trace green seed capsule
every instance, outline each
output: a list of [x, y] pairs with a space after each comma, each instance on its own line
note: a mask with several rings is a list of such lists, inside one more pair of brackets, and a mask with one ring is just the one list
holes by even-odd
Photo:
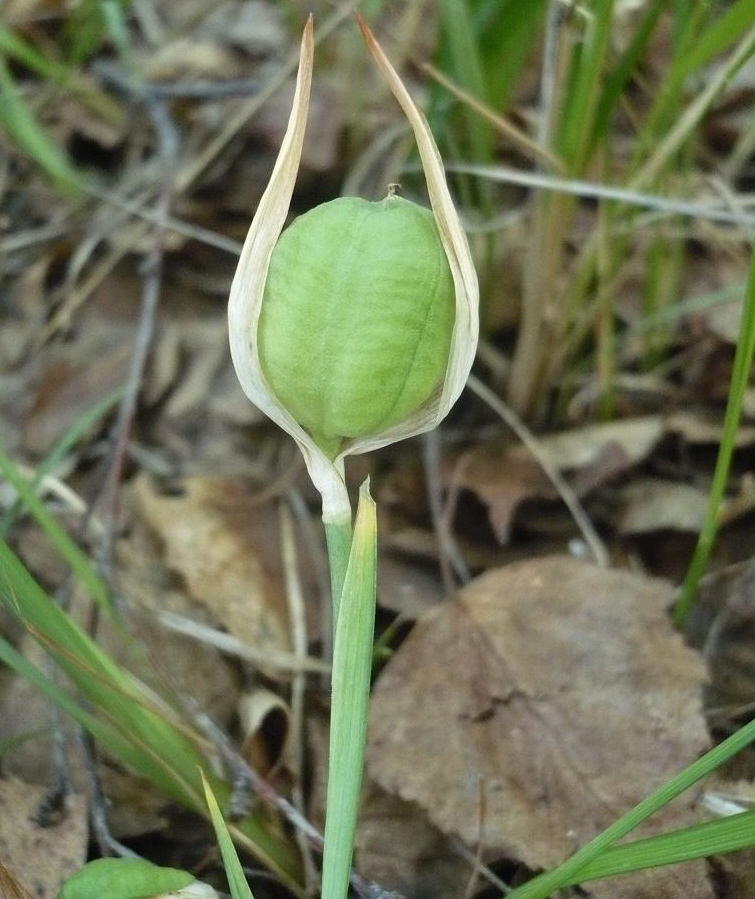
[[102, 858], [88, 863], [65, 882], [59, 894], [59, 899], [148, 899], [169, 894], [176, 894], [195, 882], [195, 878], [186, 871], [169, 868], [163, 868], [141, 859], [129, 858]]
[[392, 194], [380, 203], [345, 197], [323, 204], [297, 219], [278, 239], [268, 270], [257, 335], [260, 364], [271, 389], [293, 417], [306, 428], [326, 454], [334, 459], [345, 440], [379, 433], [406, 419], [433, 396], [445, 377], [455, 317], [455, 289], [450, 268], [430, 210]]

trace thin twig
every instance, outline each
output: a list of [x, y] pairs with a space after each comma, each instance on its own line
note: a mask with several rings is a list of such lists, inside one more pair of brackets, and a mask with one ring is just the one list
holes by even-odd
[[563, 171], [563, 164], [553, 153], [533, 139], [522, 130], [501, 116], [473, 95], [459, 86], [433, 65], [425, 62], [420, 64], [420, 68], [447, 91], [472, 109], [482, 118], [487, 121], [503, 135], [509, 138], [512, 143], [526, 156], [541, 160], [555, 171]]
[[96, 750], [92, 736], [83, 727], [79, 729], [79, 739], [82, 747], [85, 764], [85, 769], [89, 788], [90, 818], [95, 838], [102, 856], [139, 857], [135, 852], [114, 838], [110, 830], [108, 822], [107, 805], [107, 800], [102, 789], [100, 778], [98, 772]]
[[136, 88], [130, 75], [119, 66], [108, 60], [100, 59], [92, 62], [91, 71], [104, 81], [133, 99], [148, 101], [184, 98], [212, 101], [235, 96], [248, 96], [257, 92], [260, 86], [259, 78], [237, 78], [221, 80], [203, 80], [187, 82], [162, 82], [152, 81], [139, 83]]
[[[276, 91], [295, 73], [298, 63], [298, 53], [290, 57], [277, 75], [273, 78], [232, 116], [219, 133], [215, 134], [200, 153], [181, 167], [174, 164], [168, 169], [173, 175], [171, 187], [175, 196], [185, 194], [207, 168]], [[125, 255], [140, 243], [148, 233], [148, 224], [142, 220], [127, 230], [91, 275], [68, 296], [66, 302], [45, 327], [41, 329], [38, 343], [42, 343], [63, 326]], [[158, 208], [154, 216], [156, 226], [164, 235], [169, 221], [173, 230], [194, 237], [231, 253], [237, 253], [237, 244], [203, 229], [169, 220], [166, 211]], [[345, 18], [353, 12], [355, 4], [349, 2], [334, 12], [316, 32], [315, 43], [318, 43], [338, 27]], [[125, 211], [151, 219], [144, 212], [90, 187], [89, 192], [115, 203]], [[153, 105], [158, 104], [158, 99], [147, 95], [146, 100]], [[132, 90], [138, 93], [138, 85], [132, 85]]]
[[128, 442], [150, 348], [153, 340], [162, 280], [162, 268], [167, 219], [174, 193], [173, 173], [178, 152], [178, 135], [164, 104], [154, 100], [147, 104], [157, 132], [164, 178], [156, 206], [157, 216], [152, 245], [143, 265], [144, 278], [140, 316], [129, 374], [114, 429], [114, 447], [105, 483], [99, 500], [108, 534], [100, 543], [98, 560], [103, 574], [109, 583], [113, 578], [113, 556], [118, 505], [119, 486], [127, 454]]
[[446, 596], [451, 596], [455, 590], [454, 573], [462, 583], [466, 583], [472, 578], [469, 569], [453, 537], [451, 526], [451, 518], [444, 507], [442, 482], [440, 473], [441, 461], [441, 450], [440, 429], [436, 428], [423, 436], [423, 455], [429, 507], [432, 523], [438, 546], [440, 570]]
[[[293, 649], [300, 656], [306, 656], [308, 646], [305, 607], [298, 567], [295, 535], [291, 511], [284, 499], [279, 505], [280, 521], [281, 551]], [[303, 787], [304, 781], [305, 740], [304, 725], [304, 703], [306, 683], [303, 671], [293, 675], [291, 686], [291, 758], [294, 780], [292, 788], [292, 802], [304, 816], [305, 802]], [[319, 880], [310, 845], [298, 829], [296, 833], [304, 861], [305, 889], [310, 896], [316, 891]]]
[[207, 645], [213, 646], [220, 651], [244, 660], [261, 667], [273, 668], [286, 673], [301, 673], [329, 674], [330, 667], [327, 662], [305, 655], [301, 656], [281, 649], [271, 648], [259, 649], [227, 633], [196, 621], [189, 617], [163, 609], [157, 611], [156, 615], [161, 624], [170, 630]]
[[[65, 749], [65, 734], [60, 706], [51, 700], [48, 709], [51, 721], [51, 783], [34, 813], [34, 820], [42, 827], [49, 826], [65, 815], [65, 802], [72, 789], [67, 755]], [[49, 677], [57, 683], [58, 677], [58, 669], [52, 657], [47, 655], [46, 664]]]
[[740, 208], [734, 212], [729, 205], [699, 203], [642, 192], [631, 188], [625, 188], [577, 179], [572, 179], [540, 173], [520, 171], [506, 166], [492, 166], [457, 164], [448, 164], [447, 171], [471, 174], [497, 182], [508, 183], [587, 198], [611, 200], [671, 215], [705, 219], [729, 224], [755, 226], [755, 215], [748, 214], [741, 209], [745, 204], [740, 202]]
[[330, 666], [329, 662], [332, 658], [332, 609], [329, 574], [322, 553], [322, 532], [316, 528], [309, 510], [300, 491], [293, 488], [288, 491], [287, 497], [296, 518], [300, 533], [303, 537], [303, 543], [307, 551], [308, 561], [307, 569], [314, 573], [317, 585], [321, 613], [320, 620], [323, 664], [327, 666], [321, 677], [321, 686], [325, 689], [329, 689], [330, 675]]
[[565, 504], [582, 534], [596, 564], [602, 567], [608, 567], [610, 562], [608, 552], [574, 491], [551, 460], [539, 441], [514, 411], [497, 396], [474, 375], [470, 375], [467, 382], [468, 387], [493, 411], [497, 414], [525, 446], [540, 465]]

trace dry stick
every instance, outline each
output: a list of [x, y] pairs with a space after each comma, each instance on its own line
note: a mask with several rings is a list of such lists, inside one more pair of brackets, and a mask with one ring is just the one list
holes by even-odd
[[329, 676], [330, 668], [329, 664], [316, 658], [269, 647], [262, 649], [249, 644], [224, 631], [202, 624], [187, 616], [160, 609], [156, 614], [158, 621], [168, 629], [203, 644], [213, 646], [224, 654], [231, 655], [257, 666], [265, 666], [276, 669], [285, 674], [309, 673]]
[[122, 92], [127, 93], [142, 101], [147, 99], [160, 100], [188, 98], [209, 101], [238, 96], [248, 97], [259, 89], [259, 78], [237, 78], [221, 80], [208, 79], [196, 82], [140, 82], [137, 93], [130, 75], [124, 71], [122, 67], [108, 60], [101, 59], [93, 62], [91, 72], [114, 86]]
[[[549, 286], [555, 283], [555, 273], [560, 251], [560, 240], [564, 225], [563, 199], [557, 196], [551, 201], [541, 197], [533, 197], [533, 239], [530, 243], [525, 261], [521, 326], [512, 361], [508, 390], [508, 400], [520, 414], [526, 413], [532, 406], [542, 375], [542, 358], [552, 340], [552, 329], [558, 326], [558, 316], [554, 311], [554, 301], [548, 298], [551, 292]], [[551, 0], [546, 23], [540, 105], [535, 142], [547, 152], [553, 144], [556, 116], [561, 104], [567, 55], [564, 33], [565, 11], [559, 0]]]
[[[199, 156], [178, 174], [176, 185], [179, 192], [186, 190], [196, 179], [215, 159], [260, 108], [298, 69], [299, 59], [298, 48], [289, 58], [277, 76], [269, 81], [267, 85], [248, 103], [244, 104], [231, 118], [218, 134], [212, 139]], [[355, 4], [350, 2], [334, 12], [316, 32], [315, 46], [331, 33], [353, 11]]]
[[[291, 629], [292, 650], [301, 657], [306, 655], [308, 645], [304, 599], [299, 575], [295, 536], [291, 511], [284, 498], [279, 504], [281, 551], [285, 585]], [[291, 753], [294, 782], [292, 789], [292, 802], [303, 816], [305, 804], [303, 789], [304, 775], [304, 700], [306, 684], [304, 673], [299, 671], [293, 675], [291, 685]], [[318, 876], [310, 845], [302, 833], [297, 829], [296, 834], [304, 862], [305, 888], [308, 895], [314, 895], [318, 882]]]
[[[454, 520], [458, 506], [461, 492], [463, 475], [469, 463], [469, 456], [463, 454], [455, 463], [449, 479], [443, 511], [443, 519], [441, 527], [445, 533], [451, 534]], [[468, 569], [464, 560], [460, 559], [463, 564], [466, 576], [462, 578], [463, 583], [468, 583], [471, 579], [471, 573]], [[456, 545], [454, 540], [454, 549]]]
[[[534, 172], [528, 172], [501, 165], [451, 164], [446, 166], [448, 171], [474, 175], [499, 183], [511, 184], [575, 196], [582, 198], [611, 200], [671, 216], [679, 215], [692, 218], [700, 218], [730, 224], [745, 224], [751, 227], [755, 224], [755, 215], [747, 213], [743, 207], [753, 202], [751, 196], [737, 199], [737, 209], [733, 210], [730, 203], [716, 204], [693, 202], [683, 199], [646, 193], [634, 188], [617, 187], [613, 185]], [[709, 179], [715, 187], [716, 181]]]
[[490, 124], [505, 137], [527, 157], [544, 162], [557, 173], [563, 171], [564, 167], [560, 159], [550, 152], [545, 145], [539, 143], [537, 139], [532, 138], [521, 129], [500, 115], [473, 95], [459, 86], [447, 76], [430, 63], [424, 62], [418, 66], [435, 81], [464, 104], [476, 112], [479, 116]]
[[106, 479], [98, 503], [103, 509], [103, 517], [106, 527], [106, 535], [100, 543], [98, 563], [107, 582], [112, 582], [114, 543], [120, 481], [126, 457], [129, 437], [148, 355], [153, 339], [161, 286], [167, 215], [173, 198], [173, 184], [172, 173], [178, 153], [178, 135], [164, 105], [157, 101], [148, 100], [147, 105], [157, 130], [161, 158], [164, 169], [164, 178], [157, 204], [158, 220], [155, 228], [152, 245], [144, 263], [144, 280], [140, 316], [130, 370], [114, 429], [115, 444]]
[[[69, 765], [65, 747], [66, 742], [61, 711], [56, 703], [50, 700], [48, 706], [51, 728], [51, 781], [42, 799], [37, 806], [32, 816], [34, 821], [43, 827], [52, 826], [65, 812], [65, 801], [72, 790]], [[48, 677], [58, 683], [58, 669], [51, 655], [46, 655], [46, 665]]]
[[[243, 246], [242, 242], [193, 223], [167, 215], [166, 224], [168, 231], [222, 251], [234, 256], [239, 256]], [[92, 185], [86, 185], [84, 189], [90, 195], [140, 220], [138, 228], [138, 236], [144, 235], [147, 224], [158, 224], [158, 215], [154, 209], [136, 200], [126, 199], [115, 192], [102, 189]], [[128, 240], [121, 243], [126, 247], [126, 251], [135, 245], [136, 240]], [[0, 251], [4, 247], [0, 242]]]
[[[177, 151], [177, 135], [164, 107], [156, 102], [147, 105], [157, 130], [161, 157], [164, 165], [165, 177], [157, 208], [159, 215], [151, 249], [145, 261], [141, 311], [129, 376], [114, 429], [114, 446], [104, 483], [96, 504], [102, 509], [103, 531], [97, 550], [97, 567], [107, 583], [112, 583], [114, 574], [113, 568], [115, 532], [118, 507], [120, 481], [127, 450], [129, 433], [135, 412], [144, 369], [153, 334], [160, 291], [165, 223], [172, 196], [171, 174]], [[80, 727], [80, 737], [86, 758], [91, 804], [90, 817], [103, 854], [134, 855], [129, 850], [112, 837], [109, 829], [105, 802], [97, 770], [93, 738]], [[96, 630], [99, 607], [93, 606], [90, 615], [90, 631]]]
[[90, 733], [82, 727], [79, 730], [79, 739], [83, 752], [90, 805], [89, 815], [100, 852], [104, 857], [113, 856], [139, 858], [138, 854], [114, 838], [110, 830], [108, 823], [107, 800], [103, 791], [97, 767], [97, 759], [94, 741]]
[[541, 444], [511, 408], [509, 407], [475, 376], [470, 374], [467, 383], [468, 387], [502, 419], [534, 457], [550, 480], [571, 513], [591, 552], [594, 560], [601, 567], [609, 567], [609, 557], [606, 549], [574, 491], [548, 456]]
[[[333, 633], [331, 589], [329, 572], [323, 558], [321, 531], [317, 530], [314, 524], [308, 507], [300, 491], [292, 488], [288, 493], [288, 500], [295, 515], [306, 547], [309, 560], [309, 568], [314, 571], [316, 579], [321, 612], [320, 622], [323, 660], [332, 660], [333, 651], [332, 638]], [[320, 680], [323, 689], [328, 689], [330, 681], [330, 664], [326, 661], [327, 671], [323, 672]]]
[[470, 851], [468, 847], [457, 837], [454, 842], [454, 848], [457, 853], [474, 868], [477, 873], [488, 881], [488, 883], [500, 890], [503, 896], [511, 891], [512, 887], [507, 884], [492, 871], [489, 867], [482, 863], [479, 850], [475, 852]]
[[440, 472], [441, 458], [441, 446], [440, 429], [436, 428], [426, 433], [423, 438], [423, 451], [429, 508], [434, 532], [438, 546], [441, 575], [445, 594], [450, 597], [455, 592], [454, 573], [462, 583], [466, 583], [472, 578], [469, 569], [452, 534], [451, 525], [452, 517], [444, 507], [442, 481]]

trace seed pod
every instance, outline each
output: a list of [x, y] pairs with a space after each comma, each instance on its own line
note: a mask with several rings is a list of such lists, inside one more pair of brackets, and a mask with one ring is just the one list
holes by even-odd
[[391, 193], [381, 203], [346, 197], [323, 204], [297, 219], [281, 236], [272, 255], [266, 281], [257, 336], [260, 364], [271, 388], [296, 421], [305, 427], [325, 454], [335, 459], [346, 440], [380, 433], [404, 420], [438, 391], [446, 372], [455, 315], [455, 296], [452, 276], [431, 211]]
[[[253, 403], [293, 436], [302, 451], [310, 476], [323, 498], [323, 520], [332, 523], [349, 521], [351, 512], [344, 476], [344, 456], [373, 449], [432, 429], [443, 419], [462, 391], [475, 356], [478, 333], [478, 287], [469, 247], [447, 186], [442, 162], [426, 121], [362, 19], [356, 15], [368, 49], [412, 127], [426, 179], [431, 212], [390, 196], [382, 205], [351, 199], [334, 201], [302, 217], [281, 236], [288, 213], [302, 151], [312, 76], [314, 45], [311, 16], [304, 30], [292, 112], [276, 163], [249, 230], [232, 285], [229, 302], [229, 333], [232, 358], [241, 386]], [[449, 276], [452, 283], [453, 310], [449, 296]]]
[[217, 899], [217, 892], [206, 883], [198, 881], [186, 871], [158, 866], [142, 859], [132, 858], [103, 858], [89, 862], [65, 882], [59, 894], [59, 899]]

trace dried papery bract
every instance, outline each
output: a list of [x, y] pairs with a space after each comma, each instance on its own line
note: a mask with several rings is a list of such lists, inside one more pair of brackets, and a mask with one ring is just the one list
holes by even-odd
[[[344, 480], [344, 458], [432, 429], [441, 421], [461, 393], [475, 355], [478, 332], [478, 285], [468, 245], [447, 186], [441, 160], [426, 121], [364, 22], [357, 17], [368, 48], [404, 112], [415, 135], [426, 178], [434, 222], [453, 281], [454, 319], [450, 348], [445, 343], [442, 352], [447, 355], [440, 368], [446, 375], [418, 408], [412, 408], [400, 422], [386, 416], [387, 426], [374, 432], [343, 436], [337, 443], [317, 441], [280, 400], [271, 387], [260, 357], [260, 321], [271, 258], [287, 217], [302, 151], [313, 66], [313, 30], [311, 16], [304, 30], [294, 102], [287, 129], [271, 178], [250, 227], [231, 289], [229, 315], [231, 353], [241, 385], [250, 400], [295, 438], [302, 451], [311, 477], [323, 499], [323, 519], [327, 522], [350, 522], [350, 508]], [[385, 352], [385, 343], [361, 347], [367, 364]], [[305, 291], [301, 311], [301, 329], [309, 327]], [[390, 340], [391, 319], [387, 320], [385, 340]], [[275, 352], [265, 353], [268, 360], [275, 358]], [[330, 326], [338, 328], [337, 320]]]
[[455, 288], [456, 316], [445, 380], [442, 390], [436, 401], [421, 411], [415, 418], [404, 423], [404, 432], [399, 426], [371, 440], [360, 441], [348, 450], [353, 453], [367, 451], [391, 442], [431, 430], [441, 422], [461, 394], [472, 366], [476, 352], [479, 333], [479, 291], [477, 277], [468, 242], [447, 185], [443, 163], [426, 119], [414, 102], [400, 78], [362, 17], [357, 12], [356, 17], [367, 47], [410, 124], [418, 147], [435, 222], [450, 266]]

